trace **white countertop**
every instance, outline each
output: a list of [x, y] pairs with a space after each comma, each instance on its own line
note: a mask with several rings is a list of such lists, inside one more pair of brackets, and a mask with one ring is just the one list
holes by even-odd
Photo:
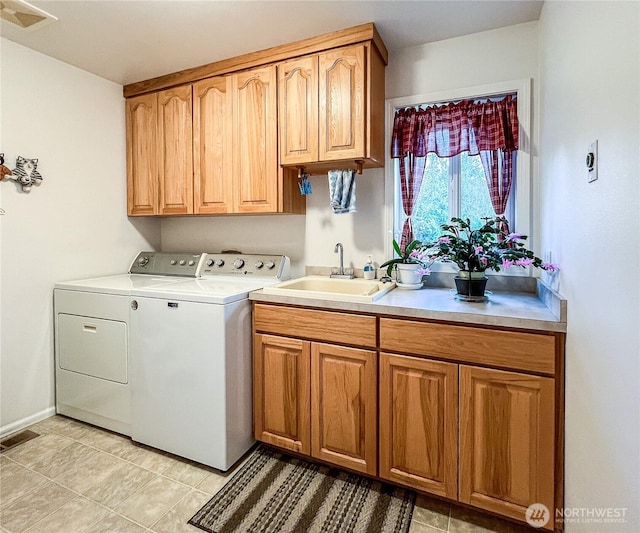
[[489, 301], [482, 303], [475, 303], [460, 301], [453, 296], [450, 289], [426, 287], [418, 290], [404, 290], [396, 288], [376, 302], [370, 303], [362, 303], [266, 294], [259, 290], [250, 294], [250, 300], [262, 302], [304, 306], [342, 311], [351, 311], [399, 317], [439, 320], [466, 324], [487, 325], [555, 332], [566, 332], [566, 301], [557, 306], [560, 310], [558, 318], [535, 293], [523, 293], [495, 292], [489, 296]]

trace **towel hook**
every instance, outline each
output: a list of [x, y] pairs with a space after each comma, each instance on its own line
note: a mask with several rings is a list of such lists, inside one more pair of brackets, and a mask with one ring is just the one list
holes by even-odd
[[302, 180], [303, 178], [305, 167], [303, 166], [297, 166], [298, 176], [298, 180]]
[[358, 159], [359, 160], [355, 160], [356, 166], [356, 173], [360, 175], [362, 174], [363, 170], [364, 160]]

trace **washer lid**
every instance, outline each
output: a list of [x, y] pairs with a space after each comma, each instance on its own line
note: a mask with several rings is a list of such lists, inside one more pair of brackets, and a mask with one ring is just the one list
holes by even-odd
[[225, 304], [248, 298], [249, 292], [260, 289], [278, 281], [270, 281], [232, 277], [228, 276], [195, 279], [154, 287], [134, 289], [131, 296], [137, 296], [204, 303]]

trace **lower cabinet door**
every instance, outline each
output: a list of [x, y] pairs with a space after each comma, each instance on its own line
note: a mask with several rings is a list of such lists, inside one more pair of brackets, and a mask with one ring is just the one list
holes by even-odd
[[310, 454], [310, 374], [310, 342], [268, 335], [255, 334], [254, 339], [254, 433], [257, 440], [308, 455]]
[[527, 508], [534, 503], [544, 504], [552, 515], [544, 528], [553, 530], [554, 523], [554, 379], [462, 365], [460, 369], [460, 478], [459, 501], [524, 521]]
[[457, 499], [458, 415], [458, 365], [413, 357], [380, 353], [380, 477], [421, 490], [453, 499]]
[[377, 376], [377, 355], [374, 351], [342, 347], [328, 344], [311, 343], [311, 384], [312, 456], [354, 470], [375, 475], [377, 471], [377, 411], [376, 406]]

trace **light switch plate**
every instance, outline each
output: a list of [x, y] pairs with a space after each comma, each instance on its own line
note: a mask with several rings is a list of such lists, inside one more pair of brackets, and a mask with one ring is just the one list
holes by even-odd
[[586, 158], [586, 163], [588, 174], [588, 182], [590, 183], [598, 179], [598, 141], [596, 140], [590, 144]]

